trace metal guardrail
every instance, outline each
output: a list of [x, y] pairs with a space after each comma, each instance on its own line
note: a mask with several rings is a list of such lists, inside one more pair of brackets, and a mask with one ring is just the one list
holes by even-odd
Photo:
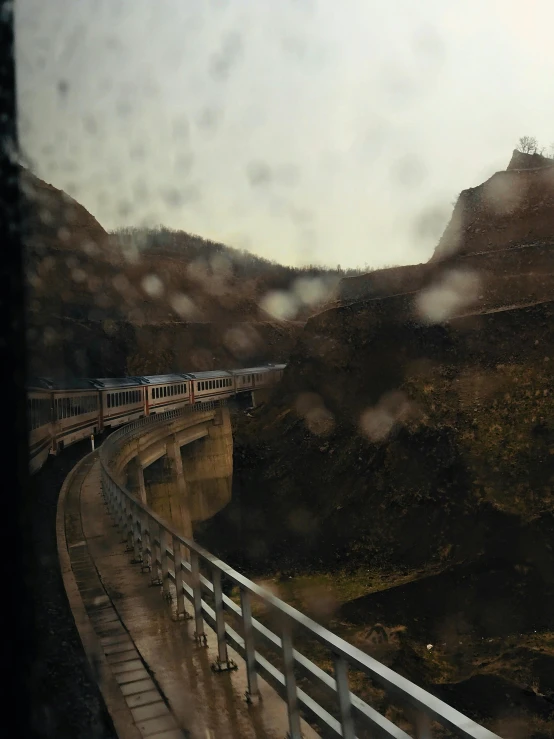
[[[213, 628], [217, 635], [218, 655], [214, 668], [219, 671], [237, 668], [228, 655], [228, 645], [232, 646], [245, 660], [248, 685], [247, 700], [258, 695], [258, 674], [272, 685], [285, 701], [288, 709], [289, 739], [301, 739], [301, 713], [319, 727], [325, 736], [355, 739], [357, 729], [370, 729], [370, 737], [410, 739], [408, 734], [349, 690], [349, 669], [362, 672], [382, 688], [394, 703], [416, 712], [420, 720], [416, 737], [430, 737], [430, 722], [435, 722], [455, 735], [467, 739], [501, 739], [496, 735], [336, 635], [254, 583], [194, 542], [180, 535], [178, 531], [143, 504], [113, 478], [109, 466], [110, 456], [117, 442], [138, 430], [191, 412], [215, 409], [223, 403], [216, 401], [195, 405], [134, 421], [113, 433], [99, 449], [103, 496], [121, 532], [127, 534], [128, 550], [135, 552], [133, 561], [152, 573], [152, 583], [161, 585], [164, 597], [172, 599], [171, 588], [176, 587], [177, 613], [186, 617], [185, 600], [193, 605], [196, 641], [206, 644], [204, 623]], [[298, 628], [327, 648], [334, 657], [334, 678], [294, 648], [293, 630]], [[295, 675], [297, 671], [320, 688], [324, 688], [336, 707], [333, 714], [298, 686]], [[252, 597], [259, 599], [279, 619], [280, 636], [252, 617]], [[240, 607], [222, 591], [223, 576], [240, 590]], [[257, 644], [278, 653], [283, 670], [279, 669], [255, 648]], [[226, 615], [236, 618], [241, 634], [226, 621]]]

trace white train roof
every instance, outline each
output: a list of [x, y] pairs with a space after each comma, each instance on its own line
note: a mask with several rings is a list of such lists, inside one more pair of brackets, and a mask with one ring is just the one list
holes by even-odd
[[259, 373], [271, 371], [273, 367], [265, 365], [267, 366], [260, 366], [247, 368], [243, 368], [229, 371], [234, 375], [237, 375]]
[[210, 379], [226, 377], [233, 377], [230, 371], [224, 370], [214, 370], [210, 371], [192, 372], [188, 373], [191, 378], [196, 379], [204, 380], [205, 379]]
[[124, 378], [93, 378], [88, 381], [94, 386], [99, 389], [109, 389], [124, 388], [140, 386], [143, 384], [140, 377], [128, 377]]
[[159, 384], [180, 383], [184, 380], [188, 380], [192, 379], [192, 375], [183, 373], [183, 374], [150, 375], [146, 376], [141, 376], [140, 379], [146, 384], [155, 385]]

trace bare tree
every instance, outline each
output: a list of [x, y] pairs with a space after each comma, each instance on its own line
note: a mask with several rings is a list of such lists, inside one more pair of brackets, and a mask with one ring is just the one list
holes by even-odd
[[524, 136], [519, 138], [519, 149], [522, 153], [526, 153], [531, 154], [536, 153], [538, 148], [538, 143], [535, 137], [528, 136]]

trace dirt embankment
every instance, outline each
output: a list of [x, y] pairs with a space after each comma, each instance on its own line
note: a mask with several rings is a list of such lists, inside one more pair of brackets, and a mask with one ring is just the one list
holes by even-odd
[[429, 325], [405, 317], [414, 314], [415, 296], [402, 296], [325, 311], [308, 322], [287, 367], [283, 382], [268, 405], [241, 421], [236, 428], [233, 501], [197, 534], [204, 544], [252, 575], [292, 577], [330, 573], [340, 581], [355, 577], [359, 588], [367, 571], [364, 597], [343, 601], [331, 588], [324, 596], [336, 601], [331, 627], [380, 657], [362, 635], [378, 622], [401, 636], [386, 646], [385, 658], [392, 667], [507, 737], [507, 726], [524, 726], [524, 736], [554, 736], [554, 638], [548, 616], [554, 602], [554, 396], [551, 385], [551, 364], [554, 360], [554, 302]]

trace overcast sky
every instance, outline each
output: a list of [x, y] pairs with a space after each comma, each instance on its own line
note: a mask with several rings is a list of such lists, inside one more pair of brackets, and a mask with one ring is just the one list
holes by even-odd
[[546, 147], [554, 141], [554, 2], [548, 0], [113, 0], [18, 0], [16, 34], [21, 144], [37, 176], [75, 196], [108, 230], [125, 225], [162, 224], [234, 245], [289, 264], [313, 262], [347, 266], [419, 263], [429, 258], [450, 215], [452, 201], [461, 189], [479, 184], [496, 170], [505, 168], [520, 135], [535, 135]]

